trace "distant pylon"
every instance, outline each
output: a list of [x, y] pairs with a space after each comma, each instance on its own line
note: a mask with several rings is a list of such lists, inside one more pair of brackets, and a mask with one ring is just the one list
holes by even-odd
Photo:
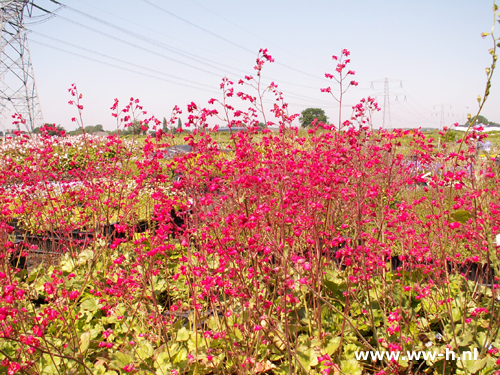
[[[438, 114], [438, 107], [436, 104], [434, 107], [435, 112], [432, 115], [436, 117], [439, 116], [440, 118], [440, 122], [439, 129], [444, 129], [445, 125], [446, 125], [446, 121], [445, 117], [455, 117], [455, 114], [450, 112], [446, 113], [445, 114], [445, 109], [450, 110], [451, 112], [452, 107], [444, 104], [440, 104], [440, 111]], [[450, 108], [445, 108], [445, 107], [449, 107]]]
[[382, 125], [384, 129], [391, 129], [392, 125], [391, 124], [390, 103], [389, 81], [389, 79], [385, 77], [384, 86], [384, 98], [383, 119], [383, 125]]
[[35, 128], [44, 124], [43, 117], [35, 84], [35, 80], [24, 22], [24, 13], [25, 7], [32, 4], [30, 0], [2, 0], [0, 4], [1, 43], [0, 48], [0, 117], [4, 130], [6, 124], [9, 111], [21, 114], [26, 121], [26, 126], [30, 132]]
[[440, 129], [443, 129], [445, 124], [444, 111], [444, 105], [441, 105], [441, 110], [440, 125]]

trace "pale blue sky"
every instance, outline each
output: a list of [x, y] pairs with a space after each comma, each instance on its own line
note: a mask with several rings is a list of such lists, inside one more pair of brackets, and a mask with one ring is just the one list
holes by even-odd
[[[463, 122], [467, 111], [471, 112], [477, 108], [477, 95], [484, 93], [485, 69], [491, 61], [488, 51], [492, 43], [490, 39], [482, 39], [480, 33], [491, 29], [493, 13], [491, 0], [422, 0], [340, 1], [312, 0], [308, 1], [282, 0], [184, 0], [180, 1], [150, 0], [61, 0], [71, 8], [61, 9], [54, 18], [40, 24], [28, 25], [32, 59], [45, 121], [61, 124], [68, 129], [74, 128], [70, 120], [76, 113], [67, 104], [69, 97], [67, 89], [74, 82], [84, 95], [84, 117], [86, 125], [102, 124], [111, 130], [115, 125], [109, 109], [115, 97], [124, 102], [131, 96], [139, 98], [147, 111], [159, 118], [168, 117], [173, 106], [178, 105], [183, 109], [191, 101], [205, 105], [211, 97], [217, 97], [220, 80], [225, 75], [234, 80], [251, 73], [259, 47], [268, 48], [277, 62], [264, 68], [265, 82], [275, 81], [284, 92], [292, 112], [297, 113], [308, 107], [322, 107], [333, 121], [337, 116], [337, 106], [333, 99], [318, 90], [329, 83], [324, 77], [324, 72], [333, 72], [335, 68], [330, 56], [345, 48], [351, 51], [352, 67], [360, 86], [351, 89], [344, 104], [352, 105], [365, 96], [374, 94], [383, 105], [383, 83], [370, 83], [387, 77], [395, 80], [390, 83], [392, 126], [438, 126], [440, 121], [441, 104], [444, 104], [445, 124], [450, 125], [455, 121]], [[500, 122], [500, 72], [496, 73], [489, 101], [483, 114], [491, 120]], [[148, 77], [46, 47], [50, 45], [114, 65], [154, 76]], [[39, 4], [52, 10], [58, 8], [46, 0], [39, 0]], [[154, 77], [185, 83], [192, 88], [161, 80]], [[86, 49], [80, 49], [49, 38], [55, 38]], [[379, 125], [383, 119], [381, 114], [374, 119]], [[98, 18], [116, 27], [112, 27], [90, 17]], [[135, 36], [122, 32], [119, 28], [133, 32]], [[344, 109], [346, 117], [351, 110]]]

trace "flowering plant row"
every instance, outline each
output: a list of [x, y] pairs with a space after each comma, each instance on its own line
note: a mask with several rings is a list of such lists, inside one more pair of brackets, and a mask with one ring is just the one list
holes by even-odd
[[[225, 78], [221, 84], [222, 100], [211, 99], [206, 109], [192, 102], [187, 108], [191, 133], [182, 138], [194, 151], [166, 159], [156, 150], [176, 144], [180, 137], [158, 131], [142, 145], [113, 136], [98, 140], [84, 134], [78, 138], [60, 137], [14, 138], [3, 144], [0, 180], [0, 288], [0, 372], [39, 374], [117, 374], [122, 372], [144, 374], [310, 374], [415, 373], [494, 374], [500, 362], [499, 254], [495, 236], [500, 233], [499, 172], [494, 160], [474, 158], [475, 142], [485, 137], [473, 130], [457, 142], [444, 142], [438, 147], [420, 131], [373, 130], [372, 114], [380, 109], [373, 98], [362, 99], [348, 119], [334, 124], [314, 123], [304, 135], [291, 125], [294, 119], [276, 84], [262, 85], [261, 72], [265, 64], [274, 61], [266, 49], [260, 51], [254, 74], [235, 83]], [[357, 361], [357, 351], [402, 351], [432, 346], [441, 352], [479, 350], [479, 361], [400, 360]], [[134, 98], [121, 110], [117, 100], [112, 108], [119, 127], [130, 127], [138, 117], [147, 115]], [[227, 149], [221, 150], [214, 121], [232, 127], [247, 126], [247, 131], [229, 135]], [[354, 75], [354, 71], [344, 72], [350, 52], [343, 49], [335, 74], [340, 83]], [[82, 115], [82, 96], [73, 85], [71, 102]], [[140, 125], [155, 128], [161, 124], [154, 118], [145, 118]], [[39, 243], [50, 239], [60, 245], [48, 250]], [[273, 107], [265, 108], [263, 94], [273, 95]], [[176, 107], [169, 123], [174, 124], [181, 111]], [[61, 168], [61, 155], [69, 160], [70, 168]], [[20, 268], [20, 258], [37, 259]], [[259, 133], [257, 123], [263, 121], [268, 126]], [[113, 223], [113, 231], [102, 230]]]

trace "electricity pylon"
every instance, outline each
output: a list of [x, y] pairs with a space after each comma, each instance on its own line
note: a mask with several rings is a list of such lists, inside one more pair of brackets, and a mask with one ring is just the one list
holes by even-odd
[[383, 117], [383, 128], [388, 130], [392, 128], [390, 109], [390, 97], [389, 86], [389, 82], [388, 78], [385, 78], [384, 83], [384, 96]]
[[[434, 109], [435, 110], [436, 110], [432, 115], [437, 117], [438, 116], [440, 117], [440, 122], [439, 129], [442, 130], [445, 126], [447, 122], [451, 122], [453, 120], [450, 120], [446, 121], [445, 117], [445, 109], [451, 111], [452, 107], [448, 105], [443, 104], [439, 105], [440, 107], [440, 111], [438, 115], [436, 106], [435, 104]], [[447, 114], [446, 112], [447, 117], [455, 117], [455, 113], [448, 112]], [[444, 107], [446, 106], [447, 108]]]
[[402, 96], [404, 97], [403, 101], [407, 102], [406, 95], [399, 93], [395, 93], [391, 94], [390, 89], [390, 84], [392, 83], [399, 82], [399, 86], [402, 90], [403, 86], [403, 81], [396, 79], [387, 78], [379, 80], [373, 81], [372, 80], [370, 88], [375, 91], [375, 84], [384, 82], [384, 90], [383, 94], [380, 92], [374, 95], [384, 95], [384, 103], [382, 108], [383, 110], [383, 115], [382, 128], [388, 130], [392, 130], [391, 110], [390, 106], [391, 100], [391, 96], [395, 96], [395, 101], [398, 102], [398, 95]]
[[[4, 129], [10, 113], [20, 113], [26, 121], [26, 126], [29, 132], [38, 126], [42, 126], [44, 122], [36, 87], [33, 66], [31, 61], [26, 30], [24, 23], [24, 10], [31, 12], [33, 5], [32, 0], [0, 0], [0, 20], [1, 28], [0, 51], [0, 118]], [[18, 130], [21, 130], [18, 123]]]

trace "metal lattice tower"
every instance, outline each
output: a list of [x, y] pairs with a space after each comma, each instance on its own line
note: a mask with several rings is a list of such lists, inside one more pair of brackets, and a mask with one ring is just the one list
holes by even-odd
[[[446, 121], [445, 117], [449, 117], [456, 118], [455, 114], [451, 112], [452, 108], [453, 107], [448, 105], [442, 104], [438, 105], [435, 105], [434, 108], [435, 111], [432, 115], [436, 117], [440, 116], [440, 122], [439, 129], [441, 130], [445, 127], [446, 123], [446, 122], [450, 122], [453, 120], [448, 119], [448, 121]], [[438, 112], [436, 107], [440, 107], [440, 110], [438, 114]], [[446, 114], [445, 111], [449, 111]]]
[[443, 129], [445, 124], [444, 113], [444, 105], [441, 105], [440, 123], [440, 129]]
[[0, 0], [1, 11], [0, 18], [1, 29], [0, 52], [0, 117], [4, 130], [7, 122], [9, 113], [20, 113], [26, 121], [26, 126], [30, 132], [35, 128], [44, 124], [43, 118], [35, 83], [34, 73], [29, 50], [27, 35], [24, 23], [24, 10], [31, 12], [33, 5], [31, 0]]
[[386, 78], [385, 77], [384, 84], [384, 96], [383, 117], [383, 125], [382, 125], [384, 129], [391, 129], [392, 125], [391, 123], [390, 104], [389, 80], [390, 79]]

